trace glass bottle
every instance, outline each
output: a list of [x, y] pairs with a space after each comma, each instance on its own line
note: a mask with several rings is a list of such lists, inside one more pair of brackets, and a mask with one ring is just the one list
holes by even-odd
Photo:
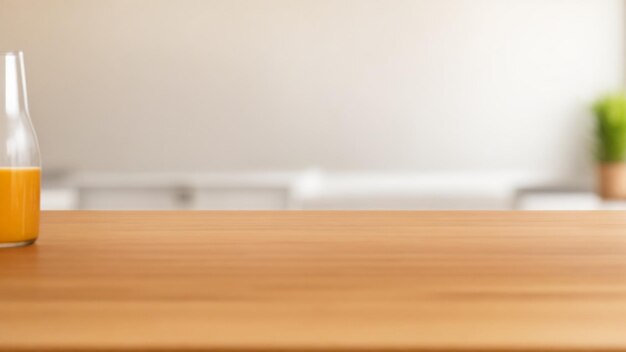
[[14, 247], [32, 244], [37, 239], [39, 232], [40, 200], [40, 183], [41, 173], [39, 148], [37, 138], [29, 116], [24, 70], [23, 52], [0, 52], [0, 247]]

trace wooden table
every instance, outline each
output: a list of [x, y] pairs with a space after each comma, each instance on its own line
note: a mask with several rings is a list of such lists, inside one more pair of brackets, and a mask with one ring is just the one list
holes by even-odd
[[103, 351], [323, 351], [482, 351], [585, 350], [626, 351], [626, 212], [565, 213], [453, 212], [47, 212], [42, 215], [41, 238], [35, 246], [0, 251], [0, 351], [98, 350]]

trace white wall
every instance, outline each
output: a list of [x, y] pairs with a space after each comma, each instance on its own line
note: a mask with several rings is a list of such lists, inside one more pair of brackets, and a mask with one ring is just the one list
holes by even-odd
[[190, 1], [142, 0], [124, 1], [0, 0], [0, 49], [24, 49], [26, 56], [31, 110], [40, 138], [46, 168], [68, 167], [83, 170], [140, 171], [254, 169], [296, 169], [315, 165], [334, 170], [534, 170], [577, 173], [588, 161], [587, 108], [590, 101], [605, 90], [621, 86], [624, 79], [624, 2], [619, 0], [518, 0], [326, 1], [312, 0]]

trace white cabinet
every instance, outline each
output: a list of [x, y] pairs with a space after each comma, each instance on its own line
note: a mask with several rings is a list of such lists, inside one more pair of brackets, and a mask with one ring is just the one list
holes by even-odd
[[43, 188], [41, 194], [41, 210], [73, 210], [78, 208], [79, 193], [76, 189], [65, 187], [52, 187], [48, 188]]
[[290, 193], [288, 189], [274, 188], [276, 189], [255, 189], [251, 188], [245, 189], [227, 188], [225, 189], [200, 189], [195, 191], [192, 196], [191, 202], [193, 205], [193, 209], [200, 210], [220, 209], [221, 210], [284, 210], [290, 208]]
[[302, 173], [255, 173], [227, 174], [175, 173], [137, 174], [95, 174], [79, 173], [70, 175], [61, 180], [56, 180], [56, 185], [63, 185], [63, 192], [52, 188], [44, 189], [42, 196], [42, 208], [47, 210], [56, 209], [107, 210], [284, 210], [293, 208], [293, 188]]
[[157, 210], [179, 209], [182, 205], [178, 198], [176, 190], [172, 188], [118, 188], [81, 188], [79, 192], [79, 208], [86, 210]]
[[591, 190], [583, 188], [566, 188], [560, 187], [546, 188], [523, 189], [517, 192], [515, 203], [515, 209], [518, 210], [581, 210], [626, 210], [626, 201], [616, 201], [604, 200]]

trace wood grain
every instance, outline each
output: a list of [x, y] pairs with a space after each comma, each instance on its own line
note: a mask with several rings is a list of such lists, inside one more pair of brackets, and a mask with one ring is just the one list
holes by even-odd
[[626, 212], [168, 212], [44, 212], [40, 239], [34, 247], [0, 250], [0, 351], [104, 350], [111, 351], [326, 351], [510, 351], [626, 351]]

